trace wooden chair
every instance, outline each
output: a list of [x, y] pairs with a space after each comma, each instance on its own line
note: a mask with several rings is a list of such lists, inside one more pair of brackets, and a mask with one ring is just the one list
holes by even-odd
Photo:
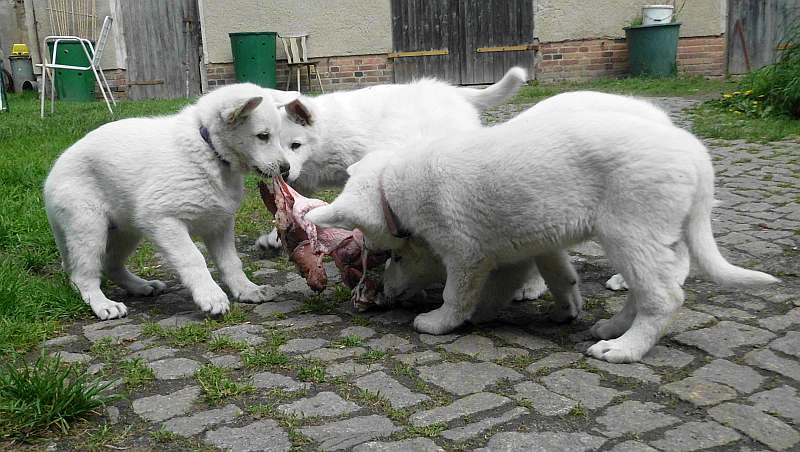
[[297, 90], [300, 91], [300, 72], [302, 67], [306, 67], [309, 83], [309, 90], [311, 87], [311, 82], [310, 66], [313, 66], [319, 85], [321, 93], [324, 93], [316, 62], [309, 61], [307, 57], [307, 43], [308, 33], [297, 33], [295, 34], [285, 34], [279, 35], [286, 55], [289, 68], [289, 73], [287, 79], [286, 90], [288, 91], [292, 77], [292, 68], [296, 68], [297, 80]]

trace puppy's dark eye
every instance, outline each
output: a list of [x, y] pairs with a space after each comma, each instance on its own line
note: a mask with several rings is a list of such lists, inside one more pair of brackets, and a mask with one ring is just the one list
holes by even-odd
[[302, 144], [298, 142], [292, 142], [290, 146], [291, 149], [294, 150], [298, 149]]
[[263, 141], [268, 141], [270, 138], [270, 134], [267, 132], [263, 132], [258, 134], [257, 133], [257, 138], [258, 138]]
[[393, 255], [392, 257], [392, 261], [396, 263], [398, 263], [402, 260], [402, 256], [398, 255]]

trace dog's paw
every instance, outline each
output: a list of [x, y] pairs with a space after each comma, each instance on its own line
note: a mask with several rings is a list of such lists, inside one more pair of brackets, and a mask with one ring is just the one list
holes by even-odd
[[462, 324], [466, 320], [456, 315], [452, 311], [441, 307], [441, 308], [425, 313], [418, 315], [414, 321], [414, 328], [419, 332], [435, 335], [439, 335], [448, 333]]
[[514, 294], [513, 301], [518, 301], [533, 300], [538, 298], [544, 294], [548, 289], [543, 279], [539, 276], [531, 280], [526, 282], [524, 286], [518, 289]]
[[134, 286], [130, 286], [125, 289], [127, 293], [133, 296], [155, 296], [165, 291], [167, 285], [161, 281], [157, 280], [149, 280], [143, 284]]
[[590, 332], [593, 337], [600, 339], [614, 339], [620, 337], [628, 329], [617, 324], [611, 319], [600, 319], [591, 327]]
[[261, 235], [257, 240], [256, 245], [261, 249], [266, 251], [280, 249], [281, 247], [281, 242], [276, 229], [273, 229], [270, 233]]
[[112, 301], [112, 300], [105, 299], [98, 301], [92, 301], [90, 305], [93, 311], [98, 318], [102, 320], [108, 320], [120, 318], [127, 316], [128, 311], [126, 306], [122, 303]]
[[275, 298], [276, 294], [274, 290], [271, 290], [271, 286], [259, 286], [253, 285], [253, 287], [247, 289], [242, 292], [236, 297], [237, 301], [244, 303], [261, 303], [271, 301]]
[[229, 301], [227, 295], [218, 286], [194, 295], [194, 301], [203, 312], [213, 315], [225, 314], [229, 309]]
[[604, 360], [611, 363], [627, 363], [638, 362], [644, 354], [630, 348], [622, 341], [618, 339], [613, 340], [602, 340], [591, 346], [586, 352], [586, 354], [600, 360]]
[[628, 288], [627, 284], [621, 274], [615, 274], [605, 283], [605, 287], [609, 289], [614, 291], [618, 291], [627, 290]]

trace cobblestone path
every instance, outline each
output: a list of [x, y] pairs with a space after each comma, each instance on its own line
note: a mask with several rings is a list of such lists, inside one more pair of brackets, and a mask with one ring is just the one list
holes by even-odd
[[[333, 288], [315, 298], [284, 259], [264, 259], [251, 250], [252, 238], [238, 244], [255, 281], [274, 287], [274, 301], [260, 305], [238, 305], [225, 319], [210, 321], [200, 316], [184, 291], [173, 279], [170, 291], [154, 299], [130, 299], [112, 287], [111, 296], [127, 302], [131, 315], [121, 320], [75, 324], [66, 335], [46, 342], [46, 348], [67, 360], [83, 362], [125, 397], [96, 419], [86, 434], [52, 443], [50, 450], [84, 449], [89, 445], [114, 448], [180, 450], [190, 448], [284, 451], [289, 450], [422, 451], [444, 450], [655, 451], [800, 449], [800, 434], [794, 425], [800, 421], [800, 252], [800, 142], [762, 144], [709, 140], [717, 175], [717, 197], [723, 202], [714, 212], [715, 234], [724, 254], [734, 263], [779, 275], [785, 282], [767, 289], [730, 291], [691, 276], [686, 283], [687, 300], [666, 335], [641, 364], [615, 365], [587, 358], [581, 353], [593, 342], [586, 332], [596, 319], [607, 318], [622, 307], [626, 294], [604, 289], [604, 281], [613, 274], [597, 245], [590, 242], [576, 248], [573, 259], [581, 277], [587, 312], [573, 325], [550, 325], [544, 317], [549, 299], [514, 304], [504, 315], [504, 321], [439, 337], [416, 334], [410, 325], [415, 314], [432, 308], [427, 304], [353, 315], [342, 291]], [[657, 99], [682, 126], [689, 120], [680, 111], [693, 103], [686, 99]], [[488, 122], [501, 121], [523, 107], [511, 105], [494, 110], [487, 115]]]

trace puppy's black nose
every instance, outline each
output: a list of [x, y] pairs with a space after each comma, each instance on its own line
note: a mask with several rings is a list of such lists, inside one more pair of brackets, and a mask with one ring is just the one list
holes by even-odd
[[279, 164], [279, 170], [281, 175], [288, 175], [288, 174], [290, 170], [290, 164], [285, 162], [283, 162]]

